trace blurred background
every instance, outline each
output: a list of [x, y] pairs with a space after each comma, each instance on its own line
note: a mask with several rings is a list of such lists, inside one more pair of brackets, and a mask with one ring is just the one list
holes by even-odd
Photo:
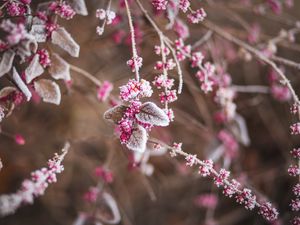
[[[26, 103], [17, 108], [12, 115], [1, 123], [1, 130], [11, 134], [22, 134], [27, 142], [23, 145], [17, 145], [13, 139], [0, 134], [0, 156], [4, 167], [0, 173], [0, 194], [15, 192], [24, 178], [30, 177], [30, 172], [46, 165], [47, 160], [60, 150], [66, 140], [70, 141], [71, 148], [64, 162], [65, 171], [58, 176], [58, 182], [50, 186], [44, 196], [37, 198], [33, 204], [22, 207], [13, 215], [0, 219], [0, 225], [67, 225], [73, 223], [80, 212], [89, 212], [93, 207], [82, 198], [85, 192], [98, 181], [93, 172], [97, 166], [105, 165], [113, 172], [114, 181], [103, 188], [115, 198], [122, 216], [120, 224], [129, 225], [197, 225], [205, 224], [205, 218], [213, 216], [216, 225], [267, 224], [256, 212], [249, 212], [217, 190], [210, 179], [199, 178], [197, 171], [184, 167], [184, 161], [180, 158], [172, 158], [167, 154], [151, 158], [150, 163], [155, 167], [152, 176], [147, 176], [138, 169], [130, 169], [130, 153], [114, 135], [113, 127], [101, 117], [110, 104], [99, 102], [96, 97], [96, 86], [76, 73], [72, 72], [73, 85], [69, 90], [61, 83], [63, 95], [61, 106], [57, 106], [45, 103]], [[238, 153], [229, 166], [233, 176], [272, 201], [280, 210], [281, 224], [287, 224], [291, 217], [289, 205], [292, 194], [291, 188], [298, 180], [287, 175], [287, 169], [292, 160], [289, 151], [294, 147], [299, 147], [300, 142], [298, 137], [292, 137], [289, 132], [289, 125], [297, 120], [289, 112], [291, 101], [281, 102], [269, 93], [243, 93], [238, 92], [235, 99], [237, 111], [245, 120], [251, 143], [247, 146], [239, 145]], [[112, 38], [115, 32], [122, 30], [128, 33], [127, 17], [117, 26], [106, 27], [105, 34], [99, 37], [95, 31], [98, 22], [95, 16], [95, 9], [105, 7], [106, 1], [88, 0], [87, 4], [89, 9], [89, 16], [76, 16], [72, 21], [61, 21], [81, 47], [80, 57], [75, 59], [61, 53], [67, 61], [89, 72], [101, 80], [108, 80], [114, 84], [113, 94], [117, 96], [119, 86], [125, 84], [132, 74], [126, 63], [130, 56], [130, 47], [125, 40], [117, 45]], [[179, 99], [173, 106], [176, 120], [167, 128], [154, 128], [150, 136], [158, 137], [167, 143], [182, 142], [185, 151], [196, 154], [203, 159], [211, 155], [218, 142], [216, 135], [220, 129], [220, 125], [216, 124], [213, 116], [217, 109], [212, 95], [205, 95], [200, 89], [194, 71], [188, 65], [183, 63], [184, 81], [184, 90]], [[261, 30], [260, 43], [265, 43], [284, 29], [289, 30], [300, 17], [300, 1], [295, 1], [294, 8], [286, 9], [280, 16], [268, 11], [265, 15], [254, 14], [252, 7], [245, 7], [238, 1], [215, 1], [197, 2], [207, 11], [208, 19], [239, 38], [246, 40], [248, 35], [244, 28], [238, 21], [242, 21], [248, 26], [259, 23]], [[209, 41], [200, 46], [200, 50], [207, 51], [211, 48], [218, 50], [213, 57], [224, 64], [235, 85], [262, 85], [268, 87], [270, 68], [255, 60], [245, 60], [240, 56], [241, 49], [213, 34]], [[141, 75], [151, 81], [156, 74], [153, 67], [158, 57], [154, 55], [153, 46], [159, 43], [155, 32], [138, 12], [137, 6], [133, 2], [132, 7], [137, 10], [134, 18], [139, 18], [140, 36], [139, 51], [144, 60]], [[300, 35], [295, 35], [296, 39], [293, 43], [282, 41], [277, 46], [277, 55], [300, 62]], [[197, 205], [199, 196], [211, 193], [217, 197], [218, 204], [212, 211]], [[192, 44], [203, 37], [208, 30], [200, 25], [191, 25], [190, 30], [190, 37], [184, 42]], [[299, 69], [286, 67], [285, 71], [299, 95]], [[158, 16], [156, 21], [163, 27], [167, 21]], [[141, 1], [151, 12], [149, 1]], [[175, 40], [175, 34], [170, 31], [165, 32]], [[117, 10], [118, 2], [113, 2], [112, 8]], [[156, 101], [158, 94], [154, 93]]]

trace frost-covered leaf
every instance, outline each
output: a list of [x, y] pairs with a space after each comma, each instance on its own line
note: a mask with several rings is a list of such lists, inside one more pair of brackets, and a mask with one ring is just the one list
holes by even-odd
[[86, 5], [85, 0], [72, 0], [70, 3], [71, 6], [77, 14], [85, 16], [88, 15], [88, 11]]
[[135, 151], [144, 152], [146, 148], [147, 138], [147, 134], [146, 129], [139, 125], [136, 125], [133, 129], [133, 131], [126, 146], [131, 150]]
[[4, 98], [8, 96], [17, 90], [15, 87], [13, 87], [7, 86], [9, 87], [4, 87], [4, 88], [0, 90], [0, 99]]
[[72, 37], [63, 27], [59, 27], [57, 30], [53, 31], [51, 36], [52, 40], [52, 43], [57, 45], [74, 57], [78, 57], [79, 56], [80, 46], [76, 43]]
[[47, 38], [47, 35], [45, 31], [45, 25], [43, 24], [35, 24], [33, 25], [32, 25], [30, 33], [34, 37], [37, 42], [45, 42]]
[[26, 58], [32, 55], [32, 52], [36, 52], [38, 45], [35, 39], [32, 35], [28, 35], [27, 37], [28, 39], [21, 41], [16, 50], [16, 54], [21, 57], [21, 63], [25, 62]]
[[169, 125], [169, 121], [168, 117], [165, 112], [161, 109], [155, 104], [151, 102], [147, 102], [143, 104], [140, 109], [140, 113], [136, 115], [136, 118], [140, 121], [144, 123], [148, 123], [152, 125], [161, 126], [167, 126]]
[[52, 103], [58, 105], [60, 104], [61, 98], [61, 94], [59, 86], [54, 82], [50, 80], [46, 79], [41, 79], [35, 82], [34, 81], [34, 86], [35, 90], [38, 94], [43, 100], [45, 102]]
[[13, 68], [13, 73], [12, 77], [18, 87], [26, 97], [27, 101], [29, 101], [31, 99], [32, 95], [30, 91], [27, 86], [23, 81], [15, 68], [14, 66]]
[[118, 224], [121, 220], [121, 215], [117, 204], [115, 199], [108, 193], [107, 192], [103, 192], [101, 196], [100, 195], [99, 204], [100, 205], [98, 208], [95, 215], [96, 221], [95, 225], [96, 224], [102, 224], [101, 222], [105, 223], [106, 224]]
[[12, 66], [12, 65], [15, 55], [14, 51], [10, 50], [9, 50], [5, 52], [4, 53], [1, 59], [0, 66], [0, 77], [1, 77], [5, 74], [9, 72]]
[[118, 123], [122, 118], [124, 114], [125, 110], [129, 107], [127, 107], [123, 105], [119, 105], [117, 106], [113, 106], [115, 107], [111, 108], [105, 112], [103, 118], [104, 116], [104, 119], [113, 121], [114, 123]]
[[60, 79], [67, 81], [71, 80], [70, 73], [70, 65], [62, 58], [57, 54], [55, 52], [51, 57], [51, 65], [49, 69], [49, 72], [53, 78], [57, 80]]
[[39, 56], [40, 55], [36, 54], [31, 61], [29, 65], [26, 69], [25, 71], [26, 77], [26, 82], [29, 83], [34, 79], [42, 74], [44, 71], [43, 67], [40, 65], [39, 60]]

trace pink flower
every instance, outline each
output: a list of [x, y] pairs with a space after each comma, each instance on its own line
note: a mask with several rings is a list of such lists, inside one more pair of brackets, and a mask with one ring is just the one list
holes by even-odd
[[69, 5], [64, 1], [62, 2], [53, 2], [49, 5], [49, 9], [54, 12], [62, 18], [67, 19], [67, 20], [71, 19], [75, 16], [76, 12], [74, 11], [70, 5]]
[[113, 181], [113, 173], [110, 171], [101, 166], [100, 166], [96, 168], [95, 171], [95, 176], [103, 179], [104, 182], [108, 183], [112, 183]]
[[295, 176], [293, 177], [300, 175], [300, 168], [296, 165], [290, 165], [288, 169], [288, 172], [290, 176]]
[[273, 221], [277, 219], [278, 215], [278, 213], [276, 209], [272, 207], [271, 203], [267, 202], [262, 204], [261, 205], [259, 210], [259, 214], [263, 216], [266, 220], [271, 221]]
[[300, 159], [300, 148], [296, 148], [298, 149], [294, 148], [291, 152], [292, 156], [297, 159]]
[[45, 68], [50, 66], [51, 65], [51, 61], [48, 50], [44, 49], [41, 49], [37, 51], [37, 53], [39, 56], [39, 63]]
[[221, 130], [218, 134], [218, 137], [221, 142], [222, 140], [223, 145], [225, 146], [227, 151], [226, 153], [228, 156], [232, 158], [236, 156], [238, 148], [238, 144], [234, 137], [229, 132], [225, 130]]
[[188, 17], [188, 18], [190, 22], [195, 24], [200, 22], [204, 20], [204, 19], [207, 15], [203, 8], [197, 10], [196, 11], [189, 14]]
[[291, 132], [291, 134], [296, 135], [300, 134], [300, 122], [298, 122], [290, 126]]
[[274, 84], [271, 87], [271, 93], [274, 98], [279, 101], [287, 101], [291, 99], [291, 94], [288, 88], [288, 87], [280, 85]]
[[292, 209], [292, 211], [296, 211], [296, 212], [300, 211], [300, 199], [298, 198], [294, 200], [293, 199], [290, 205]]
[[186, 165], [191, 167], [197, 164], [197, 155], [192, 155], [190, 154], [185, 157], [186, 163]]
[[173, 102], [177, 100], [177, 97], [176, 90], [168, 90], [165, 92], [163, 92], [159, 94], [161, 103], [169, 103]]
[[173, 26], [173, 30], [175, 31], [178, 37], [184, 40], [185, 39], [189, 37], [190, 35], [188, 26], [181, 20], [180, 19], [176, 19], [178, 20], [175, 20], [175, 22]]
[[185, 14], [190, 6], [190, 1], [188, 0], [179, 0], [179, 7]]
[[226, 169], [222, 169], [220, 170], [218, 175], [214, 177], [214, 180], [217, 187], [223, 186], [226, 180], [229, 178], [230, 172], [225, 170]]
[[92, 203], [96, 202], [98, 194], [99, 194], [99, 189], [96, 187], [90, 187], [88, 191], [85, 193], [83, 197], [85, 201]]
[[159, 11], [162, 10], [166, 10], [168, 2], [168, 0], [152, 0], [152, 4], [155, 9]]
[[218, 197], [214, 194], [203, 194], [198, 196], [197, 196], [194, 201], [194, 202], [198, 207], [210, 209], [215, 209], [217, 205], [218, 201]]
[[140, 82], [136, 81], [137, 80], [130, 79], [127, 84], [120, 87], [120, 95], [121, 99], [125, 101], [129, 101], [134, 99], [137, 98], [145, 97], [149, 97], [151, 96], [153, 92], [149, 82], [143, 79], [140, 80]]
[[24, 137], [20, 134], [16, 134], [14, 137], [16, 144], [20, 145], [24, 145], [25, 143], [26, 142]]
[[[138, 68], [136, 69], [140, 69], [142, 66], [143, 59], [141, 57], [137, 57], [134, 61], [134, 58], [131, 59], [127, 61], [127, 65], [131, 68], [132, 72], [135, 72], [136, 67]], [[135, 64], [136, 62], [136, 65]]]
[[202, 177], [206, 177], [209, 176], [213, 167], [213, 161], [211, 160], [204, 160], [203, 163], [204, 164], [199, 166], [199, 170], [198, 172]]
[[295, 196], [300, 197], [300, 183], [296, 184], [293, 188], [293, 192]]
[[104, 81], [100, 87], [98, 88], [97, 92], [97, 96], [98, 100], [102, 102], [106, 101], [106, 100], [109, 96], [113, 88], [112, 82], [111, 84], [109, 81]]

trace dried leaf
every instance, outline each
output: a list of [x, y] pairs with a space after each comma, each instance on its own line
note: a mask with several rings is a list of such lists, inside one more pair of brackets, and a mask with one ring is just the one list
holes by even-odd
[[74, 9], [77, 14], [85, 16], [88, 15], [88, 11], [86, 5], [85, 0], [72, 0], [74, 1], [70, 2], [71, 7]]
[[61, 94], [59, 86], [54, 82], [50, 80], [46, 79], [41, 79], [35, 82], [34, 81], [34, 86], [35, 90], [38, 94], [43, 100], [45, 102], [52, 103], [58, 105], [60, 104], [61, 98]]
[[119, 106], [114, 106], [116, 107], [111, 108], [105, 112], [103, 118], [104, 116], [104, 119], [113, 121], [114, 123], [118, 123], [122, 118], [124, 114], [125, 110], [129, 107], [127, 107], [123, 105], [117, 105]]
[[23, 81], [15, 68], [14, 66], [13, 69], [13, 73], [12, 77], [18, 87], [26, 97], [28, 102], [31, 99], [32, 95], [30, 91], [27, 86]]
[[148, 123], [152, 125], [161, 126], [167, 126], [169, 125], [169, 121], [168, 117], [165, 112], [161, 109], [155, 104], [151, 102], [147, 102], [143, 104], [140, 109], [140, 113], [136, 115], [136, 118], [140, 121], [144, 123]]
[[52, 41], [52, 43], [57, 45], [74, 57], [78, 57], [79, 56], [80, 46], [76, 43], [72, 37], [63, 27], [59, 27], [58, 29], [52, 32], [52, 37], [51, 35]]
[[131, 135], [129, 140], [126, 146], [131, 150], [135, 151], [144, 152], [146, 148], [147, 136], [147, 134], [146, 129], [139, 125], [136, 125], [133, 130], [132, 135]]
[[26, 69], [25, 71], [26, 77], [26, 82], [29, 83], [34, 79], [42, 74], [44, 71], [43, 67], [40, 65], [39, 60], [39, 56], [40, 55], [36, 54], [31, 61], [29, 65]]
[[15, 52], [11, 50], [9, 50], [5, 52], [4, 53], [1, 59], [0, 66], [0, 77], [1, 77], [5, 74], [9, 72], [12, 66], [13, 61], [15, 56]]
[[55, 52], [51, 57], [51, 67], [49, 68], [49, 72], [53, 78], [57, 80], [60, 79], [67, 81], [71, 80], [70, 73], [70, 65], [62, 58], [57, 54]]

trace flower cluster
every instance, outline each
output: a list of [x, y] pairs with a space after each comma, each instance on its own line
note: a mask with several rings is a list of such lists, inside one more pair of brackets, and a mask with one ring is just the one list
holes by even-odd
[[155, 9], [159, 11], [162, 10], [166, 10], [167, 8], [168, 0], [152, 0], [152, 4]]
[[9, 16], [14, 17], [21, 16], [25, 16], [28, 11], [31, 0], [23, 0], [19, 1], [7, 1], [7, 4], [3, 5], [5, 6], [6, 12]]
[[283, 102], [290, 100], [292, 96], [290, 90], [285, 85], [281, 84], [277, 74], [272, 68], [269, 72], [268, 76], [271, 89], [271, 93], [274, 99]]
[[106, 183], [112, 183], [114, 178], [113, 175], [113, 173], [109, 170], [101, 166], [100, 166], [95, 169], [95, 176], [99, 178], [103, 178], [101, 179]]
[[109, 96], [111, 92], [113, 89], [113, 84], [108, 81], [104, 81], [100, 87], [98, 88], [97, 93], [97, 99], [102, 102], [106, 101], [106, 100]]
[[151, 96], [153, 92], [149, 82], [143, 79], [142, 79], [139, 81], [133, 80], [135, 79], [130, 79], [127, 84], [120, 87], [120, 98], [125, 101], [130, 101], [139, 98], [147, 97], [151, 97]]
[[[292, 211], [296, 212], [300, 212], [300, 184], [299, 182], [292, 188], [293, 193], [296, 198], [291, 200], [290, 206]], [[299, 165], [294, 164], [296, 165], [290, 165], [288, 169], [288, 172], [290, 176], [292, 176], [296, 177], [296, 176], [300, 177], [300, 169]], [[300, 134], [300, 122], [297, 122], [290, 126], [291, 130], [291, 134], [297, 135]], [[300, 148], [295, 148], [289, 153], [299, 162], [300, 160]], [[299, 104], [298, 102], [293, 104], [290, 110], [292, 114], [299, 114]], [[292, 224], [300, 224], [300, 220], [299, 217], [295, 217], [292, 222]]]
[[69, 20], [73, 18], [74, 17], [76, 13], [72, 8], [70, 5], [69, 5], [64, 1], [56, 1], [58, 2], [54, 2], [50, 3], [49, 8], [50, 10], [61, 17], [61, 18]]
[[96, 31], [98, 35], [102, 35], [103, 34], [105, 25], [108, 24], [108, 25], [113, 23], [113, 21], [116, 17], [116, 13], [108, 8], [109, 9], [103, 10], [105, 9], [97, 9], [96, 12], [96, 18], [97, 18], [101, 21], [103, 21], [102, 26], [98, 26], [96, 27]]
[[50, 65], [51, 67], [51, 61], [50, 56], [48, 50], [43, 48], [44, 49], [41, 49], [37, 50], [37, 54], [39, 55], [39, 62], [41, 65], [42, 66], [45, 68], [49, 67]]
[[23, 204], [33, 204], [34, 198], [43, 195], [49, 184], [54, 183], [57, 181], [56, 175], [62, 172], [65, 169], [61, 163], [67, 153], [69, 147], [69, 143], [66, 144], [62, 151], [61, 155], [56, 154], [53, 158], [48, 161], [48, 166], [35, 171], [31, 173], [31, 178], [23, 181], [20, 189], [16, 193], [5, 195], [0, 195], [0, 215], [4, 216], [12, 214]]
[[194, 199], [195, 206], [196, 204], [198, 207], [210, 209], [215, 209], [217, 205], [218, 201], [218, 199], [217, 195], [213, 194], [202, 194], [198, 196]]
[[196, 24], [194, 23], [199, 23], [203, 21], [207, 15], [203, 8], [199, 9], [196, 9], [198, 10], [192, 12], [188, 15], [188, 19], [190, 22]]
[[181, 148], [179, 149], [170, 147], [172, 153], [174, 151], [173, 155], [179, 154], [185, 156], [186, 161], [187, 165], [194, 166], [199, 166], [199, 174], [203, 177], [211, 177], [218, 188], [223, 187], [223, 193], [230, 198], [235, 197], [236, 203], [243, 204], [246, 209], [251, 210], [258, 206], [259, 213], [268, 221], [273, 221], [277, 219], [278, 213], [276, 209], [268, 202], [262, 203], [260, 204], [256, 199], [258, 198], [249, 189], [245, 188], [241, 188], [242, 185], [237, 181], [229, 178], [230, 172], [222, 168], [218, 172], [214, 168], [214, 164], [212, 160], [205, 160], [201, 161], [194, 155], [183, 152]]
[[222, 142], [226, 149], [225, 155], [226, 154], [229, 158], [233, 158], [236, 157], [237, 152], [239, 145], [238, 147], [238, 143], [234, 136], [226, 130], [221, 130], [220, 132], [219, 130], [218, 137], [221, 142]]

